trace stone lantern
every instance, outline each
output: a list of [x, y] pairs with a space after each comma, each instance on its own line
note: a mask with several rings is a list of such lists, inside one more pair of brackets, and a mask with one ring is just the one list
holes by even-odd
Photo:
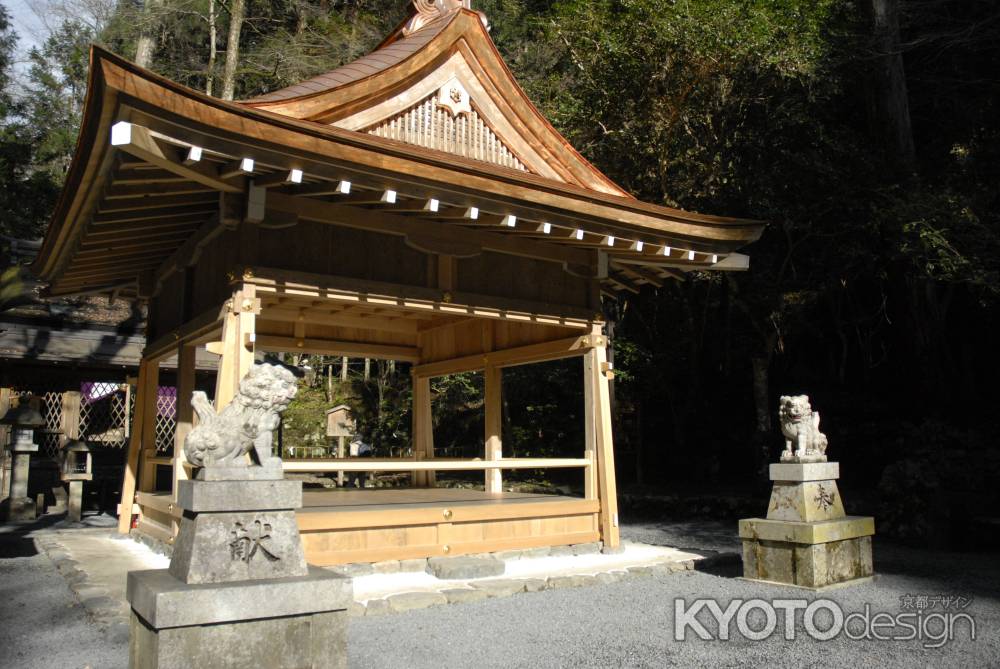
[[11, 425], [11, 436], [6, 448], [12, 452], [12, 465], [9, 497], [0, 504], [0, 518], [7, 520], [33, 520], [37, 516], [36, 502], [28, 497], [28, 483], [31, 453], [38, 451], [38, 445], [33, 441], [34, 430], [43, 426], [45, 422], [39, 411], [31, 406], [27, 398], [23, 398], [18, 406], [10, 408], [0, 420], [0, 424]]
[[61, 480], [69, 483], [68, 519], [79, 523], [82, 516], [82, 501], [83, 481], [89, 481], [93, 479], [93, 469], [91, 449], [84, 441], [70, 439], [62, 448]]

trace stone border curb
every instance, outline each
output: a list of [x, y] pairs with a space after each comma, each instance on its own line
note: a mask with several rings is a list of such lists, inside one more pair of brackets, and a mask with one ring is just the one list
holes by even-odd
[[37, 534], [33, 537], [36, 544], [52, 562], [56, 569], [65, 579], [69, 587], [93, 623], [103, 630], [110, 642], [117, 643], [127, 643], [129, 638], [128, 605], [111, 598], [106, 590], [90, 583], [88, 575], [71, 556], [64, 544], [51, 534]]
[[[552, 576], [545, 578], [493, 578], [469, 581], [466, 585], [443, 585], [441, 589], [433, 591], [395, 593], [384, 598], [375, 598], [362, 602], [356, 602], [348, 611], [352, 617], [383, 615], [449, 604], [461, 604], [548, 590], [605, 585], [620, 582], [667, 576], [696, 570], [702, 559], [670, 560], [594, 573]], [[738, 559], [736, 553], [724, 553], [706, 559], [713, 561]]]

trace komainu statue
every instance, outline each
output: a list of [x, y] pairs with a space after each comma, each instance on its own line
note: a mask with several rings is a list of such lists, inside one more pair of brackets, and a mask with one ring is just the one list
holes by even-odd
[[827, 458], [825, 454], [828, 443], [827, 436], [819, 431], [820, 413], [812, 411], [808, 395], [799, 395], [795, 396], [781, 396], [779, 402], [779, 418], [782, 432], [785, 437], [785, 448], [780, 457], [781, 462], [826, 462]]
[[184, 451], [189, 463], [202, 467], [242, 467], [248, 464], [245, 456], [252, 451], [253, 461], [262, 466], [280, 468], [280, 459], [272, 455], [272, 433], [279, 425], [280, 415], [287, 407], [296, 394], [297, 386], [295, 375], [285, 367], [265, 363], [254, 365], [240, 383], [238, 391], [232, 401], [218, 415], [203, 392], [197, 391], [192, 394], [192, 404], [200, 422], [188, 435], [184, 443]]

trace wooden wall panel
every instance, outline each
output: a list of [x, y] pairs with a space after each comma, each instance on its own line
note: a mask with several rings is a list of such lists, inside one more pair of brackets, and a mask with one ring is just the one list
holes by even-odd
[[301, 221], [297, 226], [283, 229], [261, 229], [258, 252], [258, 265], [265, 267], [419, 286], [427, 286], [427, 255], [406, 246], [402, 237], [307, 221]]
[[147, 340], [152, 341], [183, 323], [184, 309], [183, 301], [184, 295], [184, 274], [176, 271], [165, 281], [159, 293], [150, 301], [149, 312], [149, 322], [147, 334]]
[[240, 255], [240, 237], [236, 231], [225, 231], [206, 245], [198, 259], [191, 269], [193, 273], [191, 294], [193, 298], [192, 313], [196, 315], [221, 304], [230, 297], [232, 292], [230, 276], [236, 277], [242, 274], [243, 267], [238, 267]]
[[307, 561], [311, 564], [328, 565], [385, 560], [479, 553], [520, 548], [590, 542], [598, 540], [597, 515], [591, 512], [564, 516], [515, 519], [487, 519], [474, 522], [409, 525], [402, 524], [392, 527], [362, 527], [324, 530], [311, 529], [301, 534]]
[[495, 295], [555, 304], [563, 304], [582, 307], [591, 307], [591, 280], [569, 274], [556, 263], [487, 251], [473, 258], [458, 259], [458, 291]]

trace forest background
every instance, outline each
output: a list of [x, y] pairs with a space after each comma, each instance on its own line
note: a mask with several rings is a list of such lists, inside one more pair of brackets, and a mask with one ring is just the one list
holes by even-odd
[[[491, 21], [493, 38], [516, 77], [545, 116], [592, 162], [638, 198], [707, 213], [764, 219], [770, 226], [749, 249], [750, 272], [689, 275], [688, 280], [624, 293], [604, 306], [614, 333], [617, 468], [625, 490], [717, 493], [759, 483], [762, 464], [781, 448], [775, 413], [780, 394], [809, 393], [850, 486], [872, 492], [864, 502], [878, 507], [880, 527], [896, 536], [921, 541], [959, 533], [1000, 503], [1000, 434], [996, 395], [1000, 300], [1000, 4], [985, 0], [475, 0]], [[251, 97], [307, 78], [365, 54], [409, 14], [407, 0], [36, 0], [46, 32], [22, 59], [8, 11], [0, 5], [0, 243], [42, 236], [73, 152], [85, 93], [89, 45], [96, 42], [190, 87], [229, 99]], [[583, 440], [577, 367], [557, 364], [514, 370], [504, 380], [504, 448], [507, 455], [577, 453]], [[385, 452], [409, 442], [408, 374], [382, 363], [356, 383], [339, 383], [339, 359], [298, 360], [310, 369], [308, 387], [289, 424], [318, 425], [317, 411], [346, 397], [355, 405], [365, 436]], [[482, 448], [481, 382], [465, 375], [435, 386], [436, 446], [472, 455]], [[4, 271], [3, 300], [18, 294], [19, 267]]]

